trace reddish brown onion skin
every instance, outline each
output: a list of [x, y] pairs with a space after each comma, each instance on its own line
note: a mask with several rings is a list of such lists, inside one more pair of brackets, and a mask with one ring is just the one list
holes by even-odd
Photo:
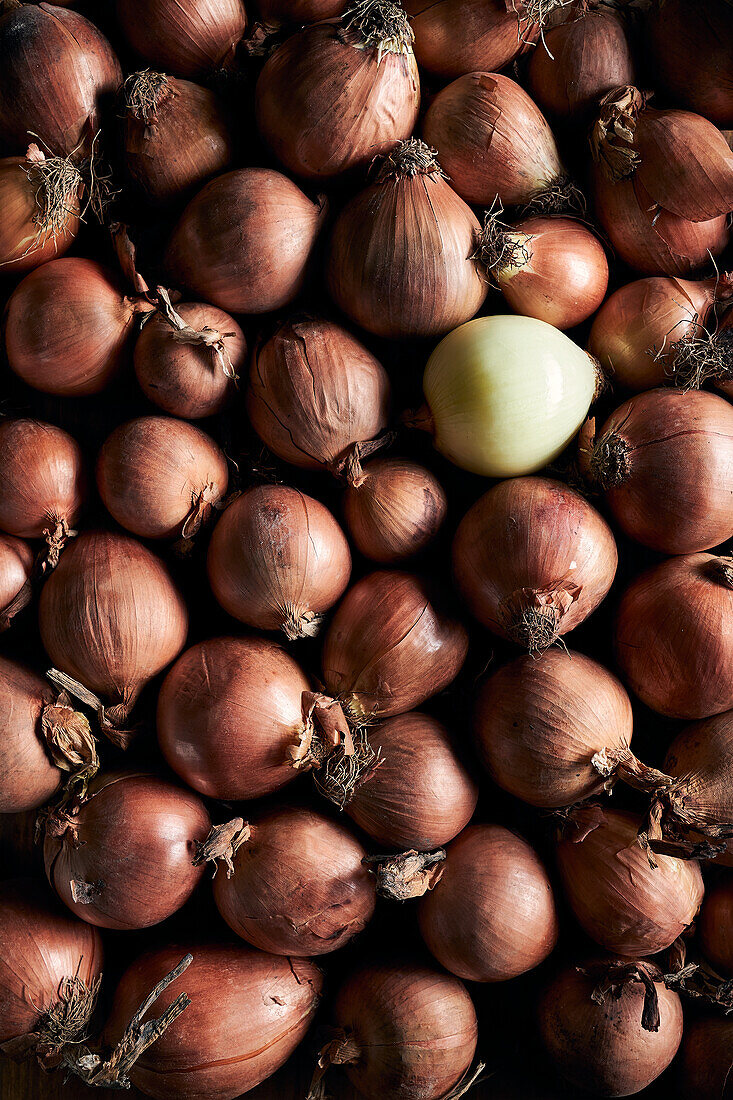
[[546, 808], [563, 808], [603, 791], [603, 780], [590, 763], [594, 754], [605, 748], [618, 749], [629, 747], [634, 720], [629, 697], [619, 681], [599, 663], [581, 654], [552, 647], [538, 660], [526, 654], [491, 675], [479, 689], [473, 721], [479, 755], [491, 778], [502, 788], [531, 805]]
[[[205, 840], [212, 824], [202, 801], [192, 792], [152, 775], [130, 772], [110, 773], [94, 781], [70, 828], [61, 837], [48, 827], [43, 850], [47, 877], [63, 902], [77, 917], [99, 927], [123, 930], [146, 928], [165, 920], [184, 905], [201, 879], [205, 868], [192, 866], [198, 844]], [[88, 897], [74, 883], [89, 884]]]
[[89, 987], [101, 976], [103, 951], [101, 937], [96, 929], [73, 917], [60, 905], [47, 886], [28, 879], [3, 881], [0, 893], [0, 1044], [34, 1031], [39, 1019], [58, 999], [59, 987], [63, 979], [77, 976]]
[[10, 534], [21, 538], [38, 538], [61, 522], [73, 528], [80, 516], [86, 495], [86, 481], [81, 450], [76, 441], [62, 429], [36, 419], [5, 420], [0, 427], [0, 528]]
[[[218, 357], [210, 347], [182, 342], [175, 337], [175, 330], [161, 315], [155, 314], [146, 322], [135, 343], [134, 366], [138, 382], [145, 395], [168, 414], [185, 419], [198, 419], [211, 416], [223, 410], [232, 400], [235, 391], [234, 382], [225, 372]], [[241, 327], [228, 313], [208, 304], [185, 303], [175, 306], [175, 311], [189, 327], [199, 332], [207, 327], [227, 336], [224, 340], [225, 352], [236, 375], [243, 371], [247, 360], [247, 343]]]
[[154, 66], [181, 77], [194, 77], [207, 74], [218, 68], [231, 57], [246, 28], [246, 14], [242, 0], [116, 0], [117, 19], [126, 38], [134, 50]]
[[305, 278], [307, 264], [320, 228], [325, 207], [321, 202], [313, 202], [290, 180], [278, 172], [264, 168], [246, 168], [226, 173], [207, 184], [188, 204], [173, 232], [166, 255], [166, 264], [172, 276], [204, 300], [233, 313], [263, 313], [283, 307], [296, 296]]
[[218, 873], [214, 881], [214, 899], [221, 915], [235, 933], [259, 949], [281, 955], [319, 956], [343, 947], [364, 929], [374, 912], [376, 898], [374, 878], [362, 861], [367, 853], [363, 846], [344, 826], [317, 812], [299, 808], [281, 808], [250, 819], [251, 835], [235, 855], [233, 877]]
[[385, 564], [401, 562], [419, 553], [435, 539], [446, 517], [447, 497], [436, 477], [426, 468], [408, 459], [388, 458], [371, 461], [348, 488], [344, 497], [344, 513], [348, 529], [358, 550], [367, 558]]
[[733, 977], [733, 886], [728, 878], [719, 880], [708, 887], [697, 922], [698, 939], [701, 950], [705, 958], [719, 974], [727, 978]]
[[647, 44], [656, 81], [675, 102], [708, 118], [723, 128], [733, 127], [733, 63], [728, 47], [733, 31], [733, 17], [725, 0], [700, 0], [692, 7], [683, 0], [665, 0], [653, 4], [645, 20]]
[[492, 72], [501, 69], [520, 54], [531, 48], [531, 41], [536, 35], [536, 27], [527, 27], [521, 38], [518, 32], [518, 14], [502, 0], [440, 0], [436, 3], [425, 0], [407, 0], [404, 6], [410, 17], [415, 37], [414, 49], [420, 67], [440, 77], [451, 78], [477, 71]]
[[614, 579], [618, 558], [615, 541], [607, 523], [585, 498], [562, 483], [542, 477], [521, 477], [500, 482], [480, 498], [465, 515], [455, 535], [453, 550], [453, 569], [458, 588], [473, 614], [494, 633], [506, 638], [517, 638], [516, 609], [510, 598], [524, 589], [539, 593], [568, 592], [574, 599], [559, 603], [558, 633], [566, 634], [591, 614], [605, 597]]
[[132, 533], [144, 538], [165, 539], [195, 534], [200, 524], [213, 518], [213, 511], [226, 494], [228, 482], [228, 464], [223, 452], [207, 434], [185, 421], [159, 416], [145, 416], [129, 421], [115, 429], [103, 445], [98, 458], [96, 474], [100, 497], [114, 519]]
[[221, 638], [211, 639], [191, 647], [177, 661], [163, 683], [158, 702], [157, 723], [159, 744], [168, 763], [192, 788], [210, 797], [238, 800], [259, 797], [279, 789], [296, 777], [289, 755], [303, 729], [302, 693], [311, 687], [298, 665], [278, 644], [259, 638]]
[[285, 461], [304, 469], [330, 469], [336, 473], [354, 444], [372, 440], [387, 427], [390, 402], [390, 383], [386, 371], [371, 353], [353, 336], [340, 326], [328, 321], [296, 319], [278, 326], [273, 335], [256, 347], [252, 359], [246, 409], [253, 426], [265, 445]]
[[322, 984], [322, 974], [310, 960], [269, 955], [244, 945], [197, 944], [168, 946], [140, 957], [124, 974], [117, 988], [111, 1014], [106, 1027], [105, 1040], [111, 1047], [119, 1042], [129, 1022], [153, 987], [179, 963], [189, 949], [194, 959], [182, 977], [163, 992], [143, 1019], [157, 1018], [184, 991], [192, 1003], [138, 1059], [129, 1073], [134, 1086], [157, 1100], [233, 1100], [271, 1075], [283, 1064], [305, 1036], [315, 1013]]
[[465, 629], [457, 620], [445, 614], [431, 602], [431, 592], [421, 579], [406, 573], [379, 571], [362, 578], [349, 590], [336, 611], [325, 639], [322, 658], [323, 672], [327, 690], [342, 699], [355, 716], [389, 717], [411, 710], [449, 685], [460, 671], [467, 653], [468, 641]]
[[8, 628], [14, 616], [30, 599], [31, 576], [33, 569], [34, 555], [29, 545], [22, 540], [8, 535], [0, 535], [0, 631]]
[[444, 873], [434, 889], [421, 898], [418, 909], [420, 931], [430, 951], [445, 968], [463, 979], [484, 982], [506, 981], [537, 967], [553, 951], [558, 935], [558, 922], [552, 888], [545, 869], [534, 850], [525, 840], [501, 826], [473, 824], [448, 845]]
[[348, 6], [348, 0], [260, 0], [257, 6], [258, 12], [265, 23], [271, 25], [299, 25], [318, 22], [324, 19], [336, 18], [342, 14]]
[[368, 962], [347, 978], [337, 994], [334, 1009], [334, 1024], [352, 1038], [359, 1051], [358, 1061], [344, 1066], [344, 1071], [361, 1097], [387, 1096], [415, 1100], [439, 1100], [459, 1081], [471, 1065], [477, 1041], [476, 1013], [468, 993], [462, 983], [451, 975], [425, 966], [386, 962]]
[[46, 681], [21, 665], [0, 656], [0, 770], [3, 780], [0, 790], [0, 813], [19, 813], [40, 807], [54, 795], [61, 783], [61, 772], [52, 762], [46, 751], [41, 732], [41, 716], [44, 706], [52, 701], [52, 693]]
[[599, 824], [579, 840], [569, 835], [557, 844], [557, 861], [566, 899], [576, 919], [585, 932], [605, 949], [635, 958], [654, 954], [669, 947], [694, 920], [703, 898], [703, 881], [697, 862], [664, 855], [654, 856], [658, 866], [652, 868], [637, 838], [641, 822], [633, 813], [599, 808]]
[[697, 1018], [693, 1017], [686, 1021], [678, 1070], [678, 1081], [681, 1095], [699, 1100], [731, 1100], [731, 1064], [733, 1060], [733, 1021], [728, 1017], [706, 1016]]
[[[654, 980], [660, 1018], [658, 1030], [647, 1030], [642, 1027], [645, 991], [643, 984], [634, 981], [624, 984], [619, 995], [609, 994], [601, 1002], [592, 995], [602, 979], [576, 966], [564, 967], [545, 988], [539, 999], [538, 1017], [541, 1042], [552, 1063], [559, 1073], [577, 1087], [599, 1096], [618, 1097], [636, 1094], [657, 1078], [673, 1060], [682, 1039], [683, 1015], [679, 996], [664, 985], [661, 972], [653, 963], [642, 963]], [[598, 961], [602, 964], [622, 964], [629, 961], [616, 957]]]
[[292, 639], [317, 633], [321, 617], [343, 594], [351, 574], [351, 555], [345, 536], [331, 513], [318, 501], [295, 489], [279, 485], [264, 485], [251, 488], [231, 503], [218, 521], [209, 545], [208, 574], [213, 593], [223, 608], [235, 618], [260, 630], [282, 630]]
[[78, 195], [67, 195], [58, 214], [62, 224], [56, 229], [37, 224], [39, 199], [43, 200], [41, 180], [33, 174], [32, 166], [25, 157], [11, 157], [0, 160], [0, 206], [3, 210], [3, 219], [0, 225], [0, 271], [4, 274], [25, 273], [65, 253], [73, 244], [79, 229], [80, 204]]
[[733, 793], [730, 782], [730, 774], [733, 763], [733, 711], [726, 712], [683, 729], [671, 744], [664, 763], [664, 772], [678, 779], [676, 803], [681, 804], [686, 819], [693, 825], [705, 826], [726, 824], [733, 821]]
[[473, 777], [455, 754], [448, 731], [434, 717], [418, 712], [411, 712], [391, 718], [369, 730], [369, 742], [374, 750], [382, 752], [382, 762], [367, 781], [359, 785], [345, 809], [354, 822], [375, 841], [387, 848], [427, 851], [443, 846], [459, 834], [471, 819], [477, 803], [478, 789]]

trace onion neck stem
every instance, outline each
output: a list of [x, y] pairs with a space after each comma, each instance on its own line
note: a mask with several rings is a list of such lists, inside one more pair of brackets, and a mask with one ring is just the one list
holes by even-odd
[[425, 431], [434, 437], [435, 432], [435, 425], [433, 417], [427, 402], [416, 410], [408, 410], [403, 414], [402, 421], [405, 426], [410, 429]]
[[411, 138], [405, 141], [400, 141], [394, 150], [384, 157], [376, 179], [379, 183], [391, 180], [399, 181], [417, 176], [431, 176], [437, 178], [446, 178], [439, 163], [437, 151], [431, 148], [419, 139]]
[[377, 63], [381, 64], [382, 56], [386, 53], [398, 55], [411, 53], [414, 34], [408, 17], [401, 5], [390, 0], [360, 0], [345, 12], [342, 18], [342, 26], [356, 48], [361, 49], [373, 49], [377, 51]]
[[440, 880], [445, 868], [446, 852], [443, 848], [430, 852], [407, 851], [397, 855], [377, 855], [364, 857], [363, 863], [374, 866], [377, 894], [398, 902], [420, 897], [434, 888]]

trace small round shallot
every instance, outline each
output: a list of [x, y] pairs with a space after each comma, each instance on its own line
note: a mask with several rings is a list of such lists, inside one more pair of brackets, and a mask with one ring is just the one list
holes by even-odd
[[236, 46], [243, 36], [247, 25], [246, 12], [242, 0], [116, 0], [116, 15], [123, 33], [134, 50], [153, 65], [181, 77], [204, 76], [225, 65], [232, 58]]
[[32, 595], [31, 580], [34, 557], [33, 552], [26, 542], [8, 535], [0, 534], [0, 632], [8, 628], [14, 616], [29, 604]]
[[417, 554], [433, 541], [445, 520], [447, 509], [446, 494], [435, 476], [426, 468], [408, 459], [386, 458], [373, 460], [354, 476], [344, 496], [344, 514], [349, 532], [358, 550], [367, 558], [382, 563], [401, 562]]

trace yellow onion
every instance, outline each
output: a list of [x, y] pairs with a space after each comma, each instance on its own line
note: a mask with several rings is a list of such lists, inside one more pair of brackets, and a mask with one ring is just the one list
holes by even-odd
[[83, 183], [81, 174], [69, 158], [47, 157], [36, 145], [31, 145], [25, 157], [14, 157], [0, 160], [0, 204], [3, 214], [0, 230], [0, 272], [25, 272], [65, 253], [73, 242], [78, 232]]
[[242, 0], [116, 0], [117, 17], [123, 32], [133, 49], [153, 65], [180, 77], [195, 77], [219, 68], [232, 59], [235, 48], [243, 35], [247, 24], [245, 9]]

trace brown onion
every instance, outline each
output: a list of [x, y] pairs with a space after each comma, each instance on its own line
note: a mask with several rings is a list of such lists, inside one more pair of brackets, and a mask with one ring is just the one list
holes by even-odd
[[703, 955], [716, 971], [727, 978], [733, 977], [733, 885], [728, 877], [719, 880], [707, 889], [697, 924], [698, 939]]
[[[241, 945], [196, 944], [189, 947], [194, 958], [181, 980], [162, 992], [149, 1015], [159, 1018], [183, 990], [191, 1002], [153, 1044], [138, 1057], [128, 1074], [134, 1086], [157, 1100], [233, 1100], [262, 1082], [284, 1063], [304, 1037], [316, 1011], [323, 975], [309, 960], [270, 955]], [[183, 949], [176, 945], [149, 952], [138, 959], [121, 977], [104, 1035], [111, 1044], [119, 1043], [131, 1018], [156, 984], [179, 962]]]
[[121, 69], [109, 43], [95, 25], [78, 13], [45, 3], [37, 4], [24, 3], [0, 17], [0, 54], [4, 58], [0, 80], [0, 143], [14, 149], [26, 149], [29, 132], [39, 139], [45, 150], [57, 156], [89, 152], [104, 115], [122, 79]]
[[159, 203], [174, 202], [228, 167], [233, 157], [233, 142], [222, 106], [211, 91], [196, 84], [160, 73], [145, 70], [127, 78], [124, 87], [125, 93], [123, 123], [124, 158], [127, 172], [139, 189], [150, 199]]
[[95, 261], [79, 257], [65, 257], [46, 264], [27, 275], [15, 290], [8, 303], [5, 330], [6, 349], [10, 366], [26, 383], [43, 392], [61, 395], [80, 396], [99, 392], [105, 388], [124, 363], [137, 316], [153, 308], [142, 300], [127, 297], [113, 274]]
[[115, 520], [132, 533], [147, 538], [190, 538], [209, 520], [226, 493], [228, 481], [227, 461], [222, 451], [207, 434], [187, 422], [160, 416], [147, 416], [132, 420], [118, 427], [105, 441], [98, 458], [96, 476], [100, 497]]
[[133, 49], [150, 63], [179, 77], [193, 77], [206, 74], [232, 60], [234, 51], [246, 28], [246, 14], [242, 0], [116, 0], [117, 18], [124, 34]]
[[397, 563], [416, 555], [434, 540], [446, 518], [447, 500], [443, 487], [428, 469], [408, 459], [390, 458], [375, 460], [367, 464], [359, 475], [354, 477], [344, 497], [344, 511], [347, 527], [358, 550], [366, 557], [381, 563]]
[[233, 857], [233, 871], [216, 873], [213, 890], [218, 911], [235, 933], [259, 949], [281, 955], [317, 956], [336, 950], [353, 939], [368, 924], [375, 907], [375, 883], [363, 862], [366, 853], [362, 845], [346, 828], [319, 813], [299, 808], [281, 808], [254, 817], [245, 828]]
[[269, 26], [309, 24], [341, 16], [348, 5], [348, 0], [258, 0], [257, 9], [265, 25]]
[[0, 271], [18, 273], [28, 271], [66, 252], [78, 234], [83, 186], [81, 174], [69, 158], [47, 157], [37, 146], [31, 145], [25, 157], [14, 157], [0, 160], [0, 205], [4, 211], [0, 226]]
[[614, 538], [603, 517], [578, 493], [559, 482], [538, 476], [505, 480], [484, 494], [467, 512], [457, 530], [453, 548], [454, 575], [460, 591], [473, 614], [493, 632], [534, 651], [546, 648], [587, 618], [604, 599], [614, 579], [618, 558]]
[[288, 178], [273, 170], [264, 168], [246, 168], [226, 173], [207, 184], [188, 204], [173, 232], [166, 255], [166, 264], [172, 276], [202, 298], [228, 311], [239, 313], [261, 313], [281, 308], [294, 298], [303, 284], [307, 266], [325, 211], [325, 199], [313, 202]]
[[557, 844], [557, 860], [565, 896], [576, 919], [587, 934], [607, 950], [635, 958], [665, 950], [687, 929], [694, 919], [703, 898], [703, 881], [697, 862], [666, 855], [656, 855], [653, 867], [637, 839], [641, 821], [633, 814], [592, 804], [575, 811], [567, 835]]
[[349, 714], [358, 720], [371, 716], [389, 717], [411, 710], [450, 684], [461, 669], [467, 653], [468, 641], [464, 627], [432, 602], [435, 597], [424, 580], [406, 573], [377, 571], [361, 579], [349, 590], [336, 611], [325, 639], [322, 658], [324, 680], [330, 693], [340, 698]]
[[729, 711], [684, 729], [675, 739], [668, 750], [664, 764], [664, 772], [676, 781], [657, 792], [666, 811], [677, 824], [715, 836], [721, 824], [728, 833], [733, 822], [733, 793], [731, 789], [730, 774], [733, 761], [733, 712]]
[[0, 632], [8, 628], [14, 616], [29, 604], [32, 595], [31, 586], [31, 576], [33, 569], [34, 554], [27, 543], [20, 539], [0, 534]]
[[84, 533], [74, 540], [42, 590], [39, 608], [39, 625], [42, 642], [53, 664], [84, 687], [102, 696], [106, 705], [99, 714], [108, 735], [118, 741], [126, 739], [123, 728], [142, 689], [177, 656], [185, 643], [188, 625], [186, 604], [162, 561], [139, 542], [126, 536], [99, 531]]
[[702, 391], [681, 392], [669, 389], [656, 389], [632, 397], [611, 415], [597, 436], [591, 420], [581, 432], [580, 461], [590, 481], [602, 490], [617, 522], [626, 534], [652, 549], [669, 554], [686, 554], [709, 549], [733, 536], [733, 407], [722, 398]]
[[497, 671], [480, 688], [474, 714], [474, 731], [480, 756], [492, 779], [502, 788], [531, 805], [547, 808], [565, 807], [602, 791], [603, 781], [591, 763], [595, 754], [606, 749], [628, 749], [632, 734], [633, 718], [630, 699], [619, 681], [601, 665], [587, 656], [555, 648], [547, 651], [539, 661], [530, 656], [522, 656]]
[[538, 1018], [541, 1042], [556, 1070], [574, 1085], [595, 1095], [617, 1097], [636, 1094], [657, 1078], [673, 1060], [682, 1039], [683, 1015], [679, 996], [664, 985], [662, 971], [651, 962], [630, 963], [627, 959], [613, 957], [590, 961], [586, 965], [564, 967], [542, 992], [538, 1006]]
[[0, 790], [0, 813], [18, 813], [40, 807], [52, 797], [61, 783], [61, 772], [52, 761], [45, 738], [49, 723], [60, 715], [51, 713], [54, 709], [51, 702], [53, 694], [48, 684], [38, 676], [13, 661], [0, 656], [0, 769], [4, 778]]
[[340, 598], [348, 583], [351, 570], [351, 556], [346, 538], [330, 512], [318, 501], [293, 488], [277, 485], [252, 487], [229, 505], [217, 524], [210, 542], [208, 557], [209, 580], [216, 599], [227, 612], [246, 624], [262, 630], [282, 630], [289, 640], [317, 634], [326, 611]]
[[354, 197], [338, 215], [331, 239], [327, 270], [329, 289], [335, 301], [348, 316], [373, 334], [390, 338], [440, 336], [473, 317], [486, 297], [487, 286], [473, 257], [479, 231], [476, 216], [448, 183], [433, 150], [413, 138], [385, 157], [374, 182]]
[[328, 469], [337, 476], [355, 477], [359, 456], [368, 444], [387, 427], [390, 399], [390, 384], [386, 372], [370, 352], [342, 327], [327, 321], [296, 319], [279, 325], [274, 333], [256, 347], [252, 359], [247, 405], [250, 421], [263, 441], [279, 458], [304, 469]]
[[679, 1085], [683, 1095], [693, 1097], [697, 1100], [727, 1100], [733, 1056], [733, 1021], [726, 1017], [705, 1016], [686, 1020], [679, 1069]]
[[733, 63], [728, 46], [733, 30], [733, 16], [726, 0], [698, 0], [691, 6], [684, 0], [655, 0], [645, 18], [648, 47], [655, 80], [680, 105], [697, 112], [723, 127], [733, 127]]
[[452, 839], [467, 825], [473, 814], [478, 796], [477, 786], [469, 772], [456, 755], [448, 732], [440, 722], [426, 714], [411, 712], [387, 720], [368, 731], [370, 746], [381, 755], [381, 764], [366, 781], [359, 785], [345, 809], [354, 822], [380, 844], [388, 848], [428, 851], [442, 846]]

